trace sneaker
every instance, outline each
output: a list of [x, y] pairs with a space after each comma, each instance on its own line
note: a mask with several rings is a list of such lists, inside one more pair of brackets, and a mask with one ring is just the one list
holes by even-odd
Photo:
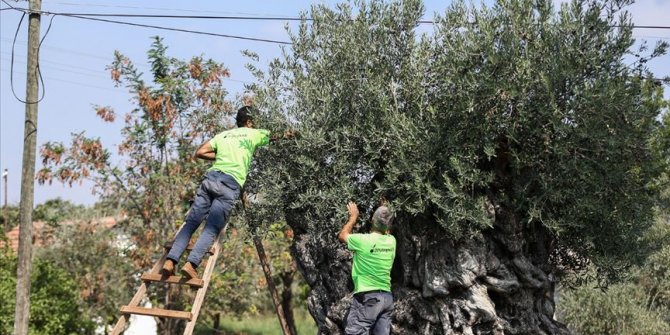
[[182, 267], [181, 272], [181, 273], [185, 278], [190, 279], [197, 279], [198, 277], [196, 270], [190, 262], [186, 262], [186, 264]]
[[173, 276], [174, 274], [175, 265], [174, 261], [170, 259], [166, 259], [161, 270], [161, 274], [164, 276]]

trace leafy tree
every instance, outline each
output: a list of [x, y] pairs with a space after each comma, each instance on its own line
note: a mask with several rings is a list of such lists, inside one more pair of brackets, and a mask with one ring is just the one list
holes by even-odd
[[419, 36], [415, 32], [424, 11], [420, 1], [358, 1], [331, 8], [315, 4], [292, 38], [292, 46], [265, 71], [251, 64], [249, 68], [258, 77], [257, 103], [265, 113], [266, 122], [297, 129], [301, 138], [284, 143], [259, 158], [252, 184], [262, 196], [266, 225], [282, 214], [295, 233], [293, 248], [299, 267], [312, 289], [308, 306], [323, 333], [340, 333], [352, 290], [349, 256], [335, 237], [346, 217], [346, 200], [358, 201], [364, 216], [371, 213], [381, 196], [390, 200], [396, 215], [397, 260], [393, 275], [396, 310], [393, 327], [398, 333], [469, 334], [566, 334], [566, 327], [554, 319], [554, 287], [562, 275], [596, 267], [599, 280], [612, 280], [631, 265], [644, 259], [644, 248], [639, 248], [639, 239], [651, 224], [654, 190], [649, 186], [661, 171], [648, 142], [662, 106], [662, 89], [645, 68], [646, 61], [666, 54], [667, 42], [658, 43], [651, 52], [635, 51], [633, 64], [625, 60], [633, 44], [630, 16], [621, 9], [633, 1], [575, 0], [556, 11], [550, 0], [499, 0], [491, 6], [473, 7], [457, 1], [436, 19], [434, 34]]
[[661, 125], [655, 129], [652, 140], [652, 146], [660, 163], [664, 167], [663, 172], [657, 180], [655, 186], [659, 192], [655, 214], [656, 218], [656, 223], [645, 236], [643, 243], [651, 252], [645, 263], [636, 273], [636, 282], [645, 290], [647, 297], [647, 308], [654, 310], [660, 310], [666, 323], [670, 326], [670, 113], [667, 109], [670, 105], [670, 100], [665, 100], [666, 109], [661, 118]]
[[[226, 93], [221, 81], [229, 75], [228, 70], [220, 63], [197, 56], [186, 62], [167, 56], [167, 48], [157, 36], [147, 55], [152, 66], [151, 77], [152, 84], [148, 84], [129, 59], [117, 52], [110, 68], [115, 83], [126, 85], [138, 107], [126, 115], [122, 132], [124, 138], [118, 149], [122, 159], [120, 164], [114, 165], [110, 153], [99, 139], [87, 137], [84, 132], [73, 134], [72, 142], [68, 147], [61, 143], [46, 143], [41, 150], [44, 166], [36, 176], [40, 182], [50, 182], [54, 179], [70, 184], [85, 178], [92, 180], [105, 201], [120, 204], [129, 219], [122, 225], [133, 247], [125, 256], [132, 258], [136, 271], [146, 270], [157, 257], [156, 253], [164, 242], [170, 240], [175, 229], [181, 222], [197, 187], [198, 181], [208, 163], [195, 161], [192, 155], [196, 147], [212, 137], [218, 132], [233, 125], [230, 117], [234, 111], [232, 103], [225, 100]], [[242, 312], [262, 305], [264, 299], [245, 295], [250, 291], [223, 281], [231, 280], [239, 285], [247, 285], [246, 279], [256, 274], [247, 273], [250, 269], [249, 263], [257, 261], [245, 246], [234, 245], [224, 248], [224, 261], [226, 254], [240, 257], [234, 251], [243, 248], [246, 256], [225, 267], [222, 275], [215, 274], [210, 284], [213, 289], [223, 291], [223, 299], [207, 298], [216, 304], [210, 310]], [[119, 306], [122, 295], [91, 283], [86, 286], [94, 301], [88, 300], [92, 315], [101, 316], [106, 322], [110, 303]], [[186, 308], [192, 292], [180, 288], [167, 290], [163, 287], [151, 293], [154, 306], [180, 310]], [[73, 252], [74, 264], [85, 266], [74, 270], [83, 278], [102, 277], [108, 280], [120, 274], [110, 268], [96, 269], [88, 267], [100, 259]], [[160, 319], [158, 326], [162, 334], [178, 333], [183, 325], [170, 319]], [[95, 111], [105, 122], [115, 122], [116, 114], [111, 107], [96, 106]], [[115, 293], [111, 300], [97, 298], [105, 292]], [[257, 290], [264, 285], [255, 285], [256, 295], [264, 295]], [[100, 244], [88, 241], [93, 247], [98, 248]], [[105, 253], [114, 252], [105, 246]], [[68, 252], [66, 247], [58, 253]]]
[[39, 258], [68, 273], [76, 282], [76, 292], [82, 301], [81, 305], [83, 310], [82, 317], [95, 322], [98, 327], [112, 326], [118, 317], [119, 305], [128, 302], [139, 284], [132, 276], [133, 267], [129, 258], [130, 246], [124, 246], [123, 239], [117, 230], [89, 223], [75, 223], [57, 228], [52, 243], [45, 247], [38, 250]]
[[[104, 200], [120, 204], [128, 219], [123, 228], [134, 249], [128, 253], [137, 271], [146, 271], [155, 260], [162, 244], [171, 239], [175, 229], [182, 221], [206, 164], [195, 160], [192, 155], [196, 147], [212, 137], [215, 133], [232, 125], [229, 118], [233, 110], [232, 104], [224, 99], [227, 94], [221, 81], [230, 74], [223, 64], [197, 56], [186, 62], [167, 56], [167, 48], [157, 36], [147, 54], [151, 68], [149, 79], [139, 72], [132, 61], [117, 51], [109, 69], [116, 84], [127, 87], [137, 107], [125, 115], [122, 131], [123, 142], [117, 147], [121, 160], [112, 160], [110, 153], [99, 138], [88, 138], [84, 132], [73, 134], [72, 142], [68, 147], [62, 143], [46, 143], [41, 150], [44, 166], [38, 173], [38, 182], [51, 182], [54, 178], [69, 185], [83, 178], [92, 179], [98, 192]], [[155, 306], [183, 310], [186, 301], [178, 297], [189, 290], [170, 290], [167, 296], [165, 288], [159, 288], [150, 295]], [[160, 319], [157, 324], [162, 334], [176, 334], [182, 325], [171, 319]], [[95, 112], [106, 122], [115, 122], [116, 114], [111, 106], [95, 106]]]
[[[670, 169], [670, 115], [666, 111], [661, 117], [661, 123], [654, 131], [651, 138], [652, 150], [663, 173], [651, 185], [658, 193], [655, 211], [655, 223], [645, 234], [637, 247], [649, 255], [641, 265], [632, 268], [623, 274], [623, 282], [610, 287], [596, 287], [592, 284], [572, 290], [567, 288], [562, 290], [563, 299], [558, 300], [557, 314], [578, 334], [664, 334], [670, 331], [670, 299], [670, 247], [670, 218], [668, 173]], [[668, 101], [662, 101], [662, 95], [658, 95], [656, 103], [661, 107], [668, 106]]]
[[627, 335], [641, 335], [645, 334], [654, 335], [667, 334], [670, 330], [670, 324], [663, 321], [662, 314], [655, 310], [649, 310], [644, 306], [645, 292], [638, 286], [631, 284], [617, 284], [604, 291], [593, 287], [589, 285], [581, 287], [565, 297], [566, 312], [565, 320], [576, 333], [587, 335], [614, 334]]
[[[34, 209], [33, 216], [34, 221], [43, 221], [53, 227], [65, 221], [78, 220], [89, 220], [102, 217], [115, 215], [119, 213], [118, 205], [110, 202], [101, 201], [95, 204], [91, 207], [86, 207], [82, 205], [76, 205], [69, 201], [58, 198], [50, 199], [41, 204], [36, 205]], [[19, 206], [8, 205], [8, 230], [12, 229], [18, 224], [19, 214]], [[4, 227], [5, 223], [4, 212], [0, 216], [0, 226]]]
[[642, 267], [641, 267], [634, 272], [635, 276], [634, 281], [645, 293], [644, 306], [647, 310], [656, 312], [666, 317], [662, 318], [670, 329], [670, 246], [667, 242], [670, 238], [670, 225], [667, 221], [661, 225], [663, 226], [658, 228], [656, 233], [662, 233], [663, 238], [666, 242], [659, 250], [650, 255]]
[[[252, 243], [253, 232], [249, 230], [244, 218], [237, 216], [231, 219], [230, 226], [220, 258], [220, 264], [213, 276], [213, 280], [208, 291], [206, 303], [209, 307], [204, 313], [216, 323], [220, 315], [232, 315], [239, 318], [255, 318], [262, 314], [274, 314], [273, 304], [268, 293], [267, 282], [260, 265], [256, 249]], [[293, 315], [294, 306], [304, 306], [305, 295], [300, 293], [300, 289], [306, 285], [301, 277], [297, 275], [297, 269], [292, 257], [289, 253], [289, 247], [292, 237], [290, 229], [284, 224], [276, 223], [270, 227], [263, 242], [265, 249], [271, 260], [275, 285], [280, 293], [281, 302], [285, 312], [288, 324], [295, 331], [295, 323]]]
[[211, 307], [206, 312], [210, 317], [214, 317], [218, 314], [234, 315], [241, 318], [252, 318], [260, 313], [271, 310], [271, 302], [265, 290], [265, 285], [254, 247], [250, 243], [248, 234], [237, 217], [233, 217], [226, 235], [225, 246], [221, 251], [219, 266], [213, 275], [213, 279], [206, 298], [207, 305]]
[[591, 284], [574, 289], [562, 289], [562, 297], [557, 305], [557, 313], [577, 334], [667, 334], [670, 330], [670, 263], [670, 224], [660, 216], [655, 225], [646, 233], [641, 245], [654, 250], [641, 266], [635, 267], [627, 274], [624, 282], [605, 288]]
[[[71, 275], [54, 265], [41, 259], [37, 258], [34, 264], [34, 270], [32, 274], [31, 292], [30, 335], [68, 335], [93, 334], [93, 323], [83, 317], [80, 311], [76, 285]], [[9, 247], [0, 248], [0, 333], [7, 334], [12, 333], [15, 298], [16, 276], [16, 255]]]
[[[3, 205], [2, 212], [0, 218], [0, 222], [4, 230], [5, 226], [8, 231], [12, 229], [18, 225], [19, 217], [19, 206], [8, 205], [6, 209]], [[7, 210], [7, 224], [5, 221], [5, 210]]]
[[35, 213], [33, 219], [36, 221], [44, 221], [51, 226], [55, 226], [59, 223], [76, 216], [77, 212], [82, 213], [86, 208], [82, 205], [76, 205], [69, 201], [59, 198], [48, 200], [42, 204], [37, 205], [35, 208]]

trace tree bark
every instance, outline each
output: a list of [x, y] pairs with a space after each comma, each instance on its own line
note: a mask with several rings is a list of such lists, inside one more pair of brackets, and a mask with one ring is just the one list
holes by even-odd
[[30, 0], [31, 13], [29, 17], [28, 52], [27, 68], [24, 137], [20, 207], [20, 229], [18, 255], [14, 335], [28, 335], [30, 304], [30, 282], [32, 263], [32, 213], [34, 202], [34, 185], [37, 127], [38, 105], [38, 74], [39, 38], [41, 17], [36, 11], [41, 10], [41, 0]]
[[[393, 234], [397, 240], [397, 254], [392, 273], [392, 282], [395, 305], [392, 334], [496, 335], [509, 334], [548, 335], [569, 334], [566, 327], [553, 319], [555, 278], [548, 272], [549, 236], [543, 228], [526, 227], [515, 220], [513, 215], [500, 211], [497, 215], [494, 227], [464, 241], [455, 241], [446, 236], [437, 223], [425, 218], [397, 217]], [[346, 314], [351, 303], [353, 287], [351, 279], [351, 253], [338, 241], [335, 233], [309, 232], [304, 220], [287, 218], [289, 223], [296, 233], [292, 250], [300, 271], [312, 289], [308, 301], [309, 310], [319, 326], [319, 334], [343, 334]]]

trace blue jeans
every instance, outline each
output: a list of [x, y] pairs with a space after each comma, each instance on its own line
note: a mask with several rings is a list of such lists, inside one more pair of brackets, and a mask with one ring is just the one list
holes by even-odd
[[197, 268], [208, 249], [212, 246], [220, 231], [226, 226], [232, 208], [240, 193], [240, 185], [231, 176], [219, 171], [209, 171], [201, 183], [182, 229], [177, 235], [167, 257], [177, 263], [188, 244], [193, 233], [200, 225], [204, 217], [207, 216], [205, 227], [197, 241], [187, 260]]
[[373, 335], [387, 335], [390, 333], [391, 321], [391, 316], [394, 306], [393, 297], [390, 292], [363, 292], [354, 294], [354, 298], [347, 316], [347, 322], [345, 332], [348, 335], [369, 334], [371, 328]]

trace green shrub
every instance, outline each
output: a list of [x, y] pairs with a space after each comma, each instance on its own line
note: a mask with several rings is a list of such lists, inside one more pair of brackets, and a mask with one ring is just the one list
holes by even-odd
[[[93, 324], [89, 321], [83, 319], [79, 308], [77, 287], [71, 276], [61, 269], [36, 257], [34, 261], [31, 279], [31, 304], [29, 326], [29, 335], [68, 335], [93, 334]], [[16, 264], [16, 255], [11, 249], [5, 248], [0, 250], [0, 334], [11, 334], [13, 330], [15, 310]]]
[[631, 284], [618, 284], [610, 287], [604, 291], [592, 286], [584, 286], [573, 291], [569, 291], [563, 296], [560, 307], [562, 316], [573, 332], [577, 334], [590, 335], [616, 334], [621, 335], [664, 335], [670, 333], [670, 325], [663, 320], [661, 313], [649, 309], [645, 306], [646, 294], [641, 287]]

